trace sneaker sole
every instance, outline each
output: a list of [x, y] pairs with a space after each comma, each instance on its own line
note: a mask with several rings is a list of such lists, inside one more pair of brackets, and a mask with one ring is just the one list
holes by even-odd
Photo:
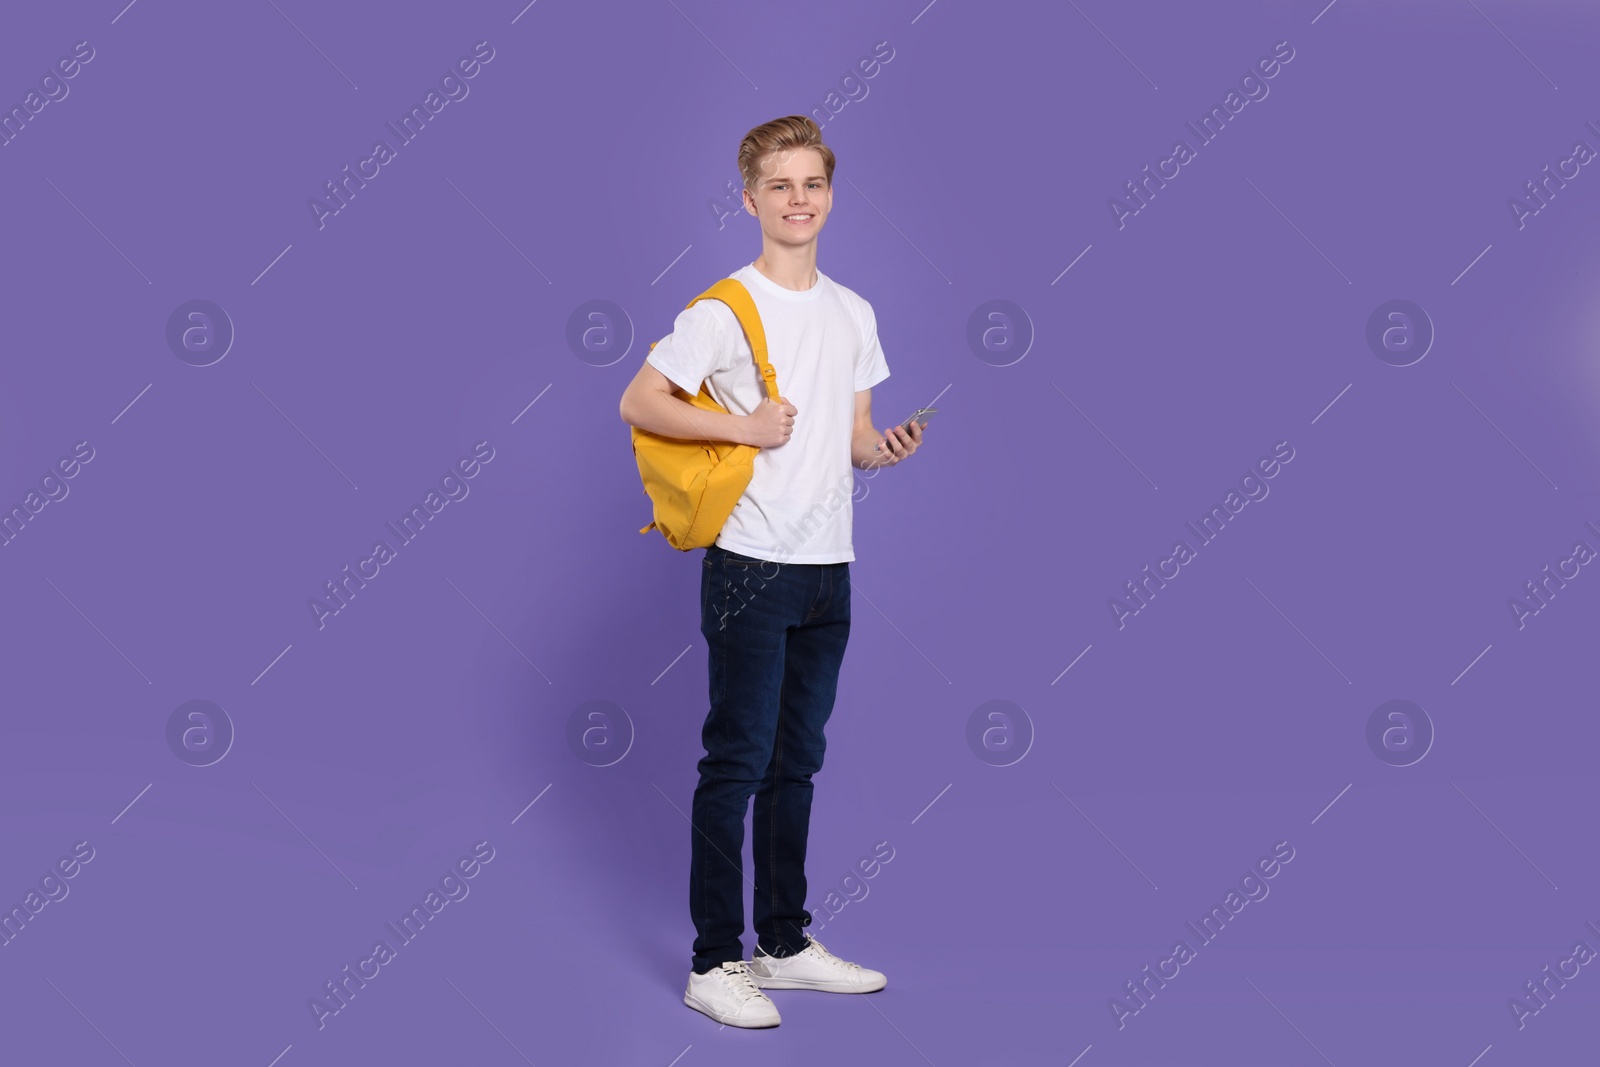
[[766, 978], [752, 974], [753, 979], [758, 988], [769, 989], [803, 989], [839, 993], [872, 993], [886, 988], [886, 981], [880, 985], [866, 986], [849, 985], [845, 986], [824, 982], [779, 978]]
[[774, 1019], [770, 1021], [756, 1021], [742, 1020], [736, 1017], [727, 1016], [714, 1010], [686, 992], [684, 999], [685, 1004], [695, 1010], [720, 1023], [731, 1026], [754, 1029], [767, 1028], [776, 1028], [780, 1023], [781, 1019]]

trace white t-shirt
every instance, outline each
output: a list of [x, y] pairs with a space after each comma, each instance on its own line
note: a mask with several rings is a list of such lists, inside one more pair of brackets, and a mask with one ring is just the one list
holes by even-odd
[[[853, 561], [852, 516], [854, 473], [851, 457], [855, 394], [887, 378], [890, 373], [878, 340], [874, 312], [867, 300], [818, 271], [814, 287], [800, 292], [784, 288], [760, 273], [751, 263], [730, 274], [748, 289], [760, 315], [780, 395], [797, 409], [792, 435], [783, 445], [757, 451], [751, 481], [716, 539], [719, 547], [744, 555], [781, 562], [817, 564]], [[646, 360], [688, 394], [697, 394], [704, 381], [712, 398], [733, 414], [750, 415], [767, 393], [747, 339], [733, 312], [721, 301], [707, 298], [678, 313], [672, 333], [658, 342]]]

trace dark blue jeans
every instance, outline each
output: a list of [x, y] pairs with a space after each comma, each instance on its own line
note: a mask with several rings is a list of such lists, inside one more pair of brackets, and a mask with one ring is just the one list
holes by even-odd
[[804, 868], [813, 791], [812, 776], [821, 768], [825, 749], [824, 727], [834, 706], [837, 680], [850, 629], [850, 564], [794, 564], [755, 559], [711, 545], [705, 552], [701, 586], [702, 632], [709, 645], [710, 709], [702, 730], [703, 756], [692, 806], [690, 908], [696, 931], [692, 968], [700, 973], [743, 957], [744, 895], [742, 856], [746, 805], [753, 794], [754, 927], [761, 950], [780, 957], [802, 950], [811, 915], [804, 907], [807, 886]]

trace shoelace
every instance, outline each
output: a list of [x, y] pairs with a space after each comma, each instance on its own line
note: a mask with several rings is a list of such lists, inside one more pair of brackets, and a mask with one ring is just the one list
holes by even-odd
[[833, 954], [814, 938], [808, 935], [809, 947], [815, 950], [818, 955], [825, 961], [849, 970], [853, 973], [859, 973], [862, 969], [859, 964], [843, 960]]
[[727, 962], [722, 966], [726, 983], [741, 1002], [766, 996], [755, 983], [745, 960]]

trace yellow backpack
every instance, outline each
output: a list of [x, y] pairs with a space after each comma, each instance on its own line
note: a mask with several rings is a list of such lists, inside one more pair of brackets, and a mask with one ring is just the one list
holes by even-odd
[[[723, 526], [750, 482], [757, 447], [724, 441], [667, 437], [632, 427], [632, 443], [643, 486], [652, 503], [654, 520], [638, 532], [660, 531], [671, 546], [682, 551], [714, 545]], [[736, 279], [723, 278], [689, 303], [688, 307], [705, 298], [724, 302], [739, 320], [771, 399], [780, 399], [774, 371], [767, 358], [766, 340], [757, 309], [747, 289]], [[679, 387], [672, 394], [701, 409], [726, 413], [726, 409], [713, 400], [704, 381], [698, 394], [692, 397]]]

